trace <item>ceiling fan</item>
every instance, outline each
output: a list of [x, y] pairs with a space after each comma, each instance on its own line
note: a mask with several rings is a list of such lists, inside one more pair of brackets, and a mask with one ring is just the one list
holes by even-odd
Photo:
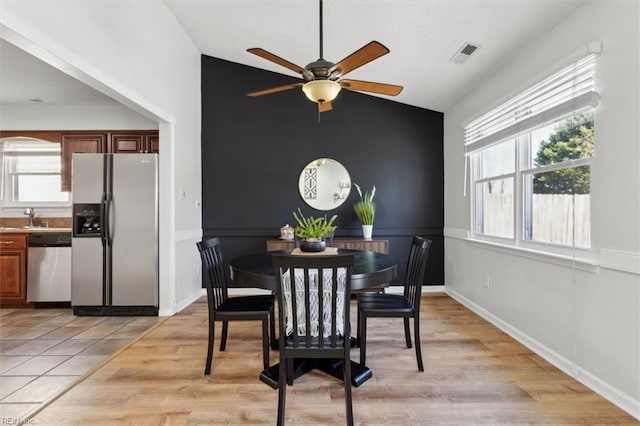
[[301, 87], [308, 99], [318, 104], [318, 113], [324, 112], [332, 109], [331, 103], [342, 89], [375, 93], [393, 96], [397, 95], [403, 90], [402, 86], [358, 80], [340, 79], [347, 73], [380, 57], [390, 52], [388, 48], [376, 41], [372, 41], [335, 64], [323, 59], [323, 1], [319, 0], [320, 13], [319, 14], [320, 28], [319, 47], [320, 59], [308, 64], [303, 68], [261, 48], [251, 48], [246, 51], [301, 74], [304, 81], [249, 93], [246, 96], [255, 97]]

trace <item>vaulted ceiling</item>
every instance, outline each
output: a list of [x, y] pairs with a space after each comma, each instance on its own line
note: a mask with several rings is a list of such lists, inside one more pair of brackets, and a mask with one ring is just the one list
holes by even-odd
[[[517, 56], [526, 54], [527, 44], [547, 32], [576, 10], [585, 1], [525, 0], [493, 1], [387, 0], [324, 0], [324, 58], [335, 63], [374, 39], [390, 48], [390, 53], [350, 73], [348, 78], [401, 85], [405, 88], [394, 100], [407, 104], [444, 112], [477, 87], [479, 83]], [[260, 47], [303, 67], [319, 57], [319, 9], [317, 0], [163, 0], [203, 54], [292, 76], [299, 76], [291, 71], [247, 52], [247, 48]], [[105, 104], [113, 101], [3, 41], [0, 45], [0, 104], [28, 103], [33, 98], [52, 104]], [[449, 60], [466, 42], [480, 46], [462, 65]]]

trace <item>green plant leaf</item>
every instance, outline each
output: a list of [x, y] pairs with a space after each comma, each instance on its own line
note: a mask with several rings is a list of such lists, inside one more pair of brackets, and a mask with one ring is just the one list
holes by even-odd
[[326, 216], [315, 218], [313, 216], [305, 217], [300, 208], [293, 212], [293, 216], [297, 224], [294, 228], [294, 234], [299, 238], [315, 238], [319, 239], [324, 238], [337, 228], [333, 224], [338, 215], [333, 215], [328, 221]]

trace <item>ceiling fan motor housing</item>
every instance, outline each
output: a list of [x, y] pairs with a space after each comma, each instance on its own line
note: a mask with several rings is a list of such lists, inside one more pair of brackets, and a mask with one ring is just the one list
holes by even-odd
[[311, 63], [307, 64], [302, 74], [305, 81], [309, 81], [327, 79], [335, 81], [341, 76], [340, 70], [336, 68], [336, 64], [323, 59], [319, 59]]

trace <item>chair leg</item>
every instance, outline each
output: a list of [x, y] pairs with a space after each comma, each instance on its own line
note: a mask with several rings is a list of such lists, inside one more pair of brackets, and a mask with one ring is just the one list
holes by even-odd
[[421, 352], [421, 348], [419, 328], [419, 317], [415, 316], [417, 317], [414, 317], [414, 325], [415, 347], [418, 366], [419, 371], [423, 372], [424, 370]]
[[343, 367], [343, 378], [345, 389], [346, 422], [347, 426], [352, 426], [353, 424], [352, 394], [351, 389], [351, 363], [349, 357], [345, 356]]
[[270, 318], [270, 339], [271, 349], [276, 350], [279, 348], [278, 343], [276, 338], [275, 321], [275, 313], [273, 308], [269, 314]]
[[213, 351], [215, 331], [215, 322], [211, 317], [209, 320], [209, 327], [208, 346], [206, 363], [205, 370], [205, 375], [209, 375], [211, 370], [211, 366], [213, 358]]
[[269, 366], [269, 347], [268, 322], [268, 318], [263, 316], [262, 323], [262, 330], [263, 334], [262, 338], [263, 346], [263, 366], [266, 370]]
[[360, 309], [359, 301], [358, 300], [357, 309], [357, 317], [356, 336], [356, 345], [360, 347], [361, 335], [360, 325], [361, 323], [361, 317], [362, 315]]
[[277, 426], [284, 426], [285, 409], [286, 395], [286, 389], [287, 385], [286, 380], [287, 372], [287, 366], [288, 362], [284, 357], [280, 361], [279, 375], [278, 388], [278, 405]]
[[403, 318], [404, 322], [405, 337], [407, 349], [412, 347], [410, 329], [409, 318], [404, 317], [406, 318]]
[[220, 345], [220, 351], [225, 351], [228, 331], [228, 321], [223, 319], [222, 324], [222, 331]]
[[360, 364], [364, 366], [366, 361], [366, 314], [360, 314], [360, 323], [358, 328], [360, 336]]
[[287, 384], [292, 387], [294, 379], [294, 361], [292, 358], [287, 364], [287, 373], [286, 371], [287, 379]]

